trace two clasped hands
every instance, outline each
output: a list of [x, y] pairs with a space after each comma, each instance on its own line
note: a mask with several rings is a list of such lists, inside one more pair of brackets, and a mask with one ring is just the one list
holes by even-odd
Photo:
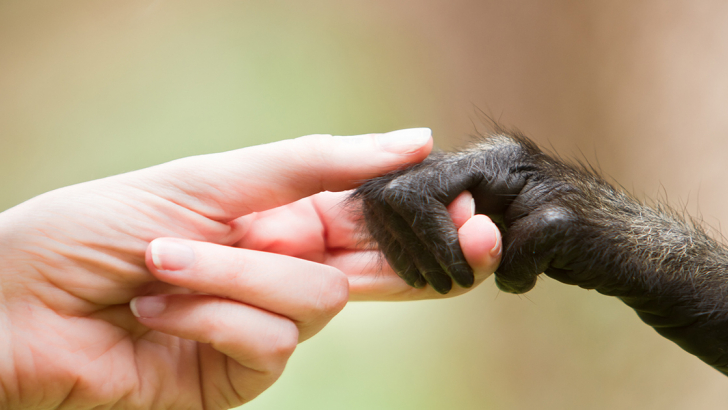
[[[55, 190], [0, 213], [0, 409], [74, 408], [227, 409], [247, 402], [269, 387], [280, 375], [297, 344], [315, 335], [351, 300], [410, 300], [442, 297], [430, 288], [412, 289], [378, 261], [378, 253], [363, 244], [356, 216], [345, 207], [346, 192], [362, 181], [423, 160], [432, 148], [430, 129], [418, 128], [387, 133], [345, 137], [314, 135], [222, 153], [185, 158], [138, 171]], [[480, 283], [497, 268], [500, 254], [500, 237], [491, 221], [483, 215], [473, 216], [470, 197], [465, 192], [448, 207], [459, 230], [463, 250]], [[464, 292], [456, 287], [448, 296]]]

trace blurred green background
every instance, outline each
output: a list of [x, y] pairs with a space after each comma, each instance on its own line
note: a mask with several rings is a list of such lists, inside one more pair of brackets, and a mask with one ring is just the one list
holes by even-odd
[[[356, 134], [419, 126], [431, 127], [441, 148], [456, 146], [477, 130], [479, 108], [568, 157], [586, 158], [639, 197], [662, 198], [716, 226], [728, 219], [726, 187], [728, 138], [728, 4], [722, 1], [622, 2], [429, 0], [201, 1], [135, 0], [35, 1], [3, 0], [0, 9], [0, 211], [53, 188], [129, 171], [185, 156], [220, 151], [313, 133]], [[300, 346], [279, 382], [245, 408], [254, 409], [726, 409], [728, 380], [648, 329], [619, 301], [543, 279], [534, 291], [522, 297], [496, 292], [491, 280], [464, 296], [449, 300], [406, 303], [351, 303], [321, 334]]]

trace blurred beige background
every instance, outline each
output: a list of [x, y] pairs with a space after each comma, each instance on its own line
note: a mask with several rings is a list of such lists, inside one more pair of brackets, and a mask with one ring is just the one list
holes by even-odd
[[[462, 144], [478, 125], [478, 108], [568, 157], [588, 159], [640, 198], [660, 198], [703, 219], [717, 230], [728, 217], [728, 160], [728, 3], [721, 1], [604, 1], [386, 0], [244, 1], [96, 0], [70, 1], [5, 0], [0, 3], [0, 210], [57, 187], [128, 171], [189, 155], [219, 151], [312, 133], [354, 134], [418, 126], [432, 127], [441, 148]], [[521, 297], [499, 293], [490, 280], [465, 296], [445, 301], [351, 304], [317, 337], [299, 346], [281, 380], [246, 409], [726, 409], [728, 380], [658, 336], [619, 301], [544, 279], [533, 292]]]

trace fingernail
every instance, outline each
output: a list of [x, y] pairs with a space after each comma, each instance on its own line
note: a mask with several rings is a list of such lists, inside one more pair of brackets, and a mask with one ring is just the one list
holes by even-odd
[[194, 262], [195, 256], [192, 248], [180, 242], [166, 239], [156, 239], [150, 243], [153, 265], [159, 270], [172, 271], [184, 269], [188, 267]]
[[408, 129], [399, 130], [377, 135], [377, 140], [380, 146], [385, 150], [393, 153], [402, 154], [406, 154], [414, 152], [420, 149], [428, 142], [432, 135], [431, 129], [427, 128], [412, 128]]
[[166, 309], [166, 300], [164, 296], [150, 296], [146, 297], [139, 297], [133, 298], [130, 302], [130, 308], [135, 317], [148, 318], [153, 318], [158, 316]]
[[490, 251], [490, 255], [495, 258], [496, 257], [500, 256], [502, 252], [501, 239], [501, 235], [499, 230], [495, 224], [493, 226], [494, 233], [496, 240], [494, 246]]
[[474, 198], [471, 198], [470, 204], [471, 206], [471, 213], [470, 217], [472, 218], [475, 215], [476, 211], [476, 206]]

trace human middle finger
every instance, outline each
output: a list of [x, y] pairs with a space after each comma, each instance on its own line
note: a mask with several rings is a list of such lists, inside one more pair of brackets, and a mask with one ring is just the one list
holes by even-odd
[[314, 334], [344, 307], [348, 299], [348, 282], [344, 274], [336, 268], [288, 256], [175, 238], [161, 238], [153, 241], [147, 249], [146, 260], [148, 268], [159, 280], [199, 292], [228, 298], [290, 318], [299, 325], [302, 340]]

